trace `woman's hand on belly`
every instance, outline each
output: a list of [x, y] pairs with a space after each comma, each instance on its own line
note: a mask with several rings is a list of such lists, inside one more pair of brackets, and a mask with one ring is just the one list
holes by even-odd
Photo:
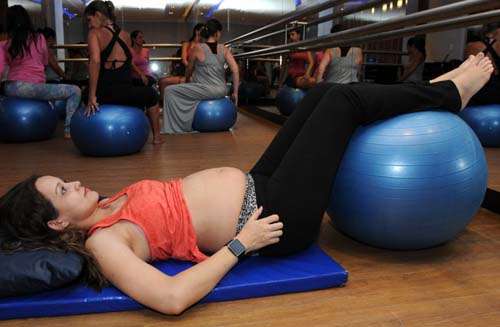
[[255, 251], [272, 244], [278, 243], [283, 233], [283, 223], [279, 221], [278, 215], [273, 215], [260, 219], [259, 218], [262, 212], [262, 207], [259, 207], [252, 215], [246, 223], [236, 238], [246, 247], [246, 253]]

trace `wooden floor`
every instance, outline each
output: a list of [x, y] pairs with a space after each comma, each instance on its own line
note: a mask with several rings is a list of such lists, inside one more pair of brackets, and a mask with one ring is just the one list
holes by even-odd
[[[149, 310], [52, 318], [0, 321], [0, 326], [251, 326], [465, 326], [500, 326], [500, 217], [481, 210], [464, 233], [447, 245], [424, 251], [402, 252], [380, 250], [357, 243], [334, 231], [325, 218], [319, 244], [350, 272], [347, 287], [319, 291], [195, 306], [180, 316], [168, 317]], [[240, 114], [237, 124], [232, 133], [202, 134], [167, 136], [165, 145], [157, 147], [148, 144], [143, 152], [132, 156], [113, 158], [88, 158], [80, 156], [72, 144], [59, 137], [45, 142], [19, 145], [0, 144], [0, 193], [4, 192], [8, 186], [32, 173], [51, 174], [78, 180], [104, 194], [111, 194], [131, 182], [145, 178], [165, 179], [188, 174], [201, 169], [218, 166], [232, 166], [248, 170], [279, 128], [258, 118]], [[500, 187], [500, 150], [487, 150], [490, 172], [490, 186]]]

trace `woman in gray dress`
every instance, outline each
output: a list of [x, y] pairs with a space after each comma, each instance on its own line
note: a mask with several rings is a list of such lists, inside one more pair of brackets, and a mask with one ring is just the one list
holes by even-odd
[[[346, 84], [359, 81], [358, 77], [363, 60], [363, 53], [361, 48], [357, 47], [338, 47], [327, 49], [324, 54], [316, 72], [316, 83], [324, 82], [333, 83]], [[339, 32], [344, 29], [347, 29], [341, 24], [337, 24], [332, 27], [330, 32], [333, 33]], [[327, 70], [326, 79], [324, 76]]]
[[186, 83], [182, 84], [165, 87], [164, 98], [163, 123], [162, 132], [171, 134], [176, 133], [184, 133], [192, 131], [192, 123], [197, 105], [200, 101], [205, 100], [221, 98], [226, 95], [225, 64], [227, 63], [232, 72], [233, 82], [233, 91], [232, 96], [236, 106], [238, 101], [239, 74], [237, 64], [229, 49], [218, 43], [221, 36], [222, 26], [220, 22], [214, 19], [210, 19], [201, 30], [201, 35], [206, 39], [206, 43], [200, 43], [191, 49], [188, 66], [186, 70]]

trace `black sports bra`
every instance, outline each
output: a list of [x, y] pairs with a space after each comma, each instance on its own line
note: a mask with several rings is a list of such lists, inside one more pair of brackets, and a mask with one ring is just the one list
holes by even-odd
[[[112, 69], [116, 69], [116, 62], [122, 62], [126, 64], [130, 65], [132, 60], [132, 55], [129, 48], [125, 42], [119, 37], [121, 30], [118, 26], [115, 25], [115, 30], [114, 30], [107, 26], [104, 27], [109, 30], [113, 35], [111, 40], [106, 47], [102, 50], [100, 54], [101, 62], [101, 68], [105, 68], [105, 63], [112, 62]], [[111, 61], [108, 60], [111, 53], [116, 42], [120, 45], [124, 52], [126, 56], [126, 60], [119, 60], [115, 59]]]

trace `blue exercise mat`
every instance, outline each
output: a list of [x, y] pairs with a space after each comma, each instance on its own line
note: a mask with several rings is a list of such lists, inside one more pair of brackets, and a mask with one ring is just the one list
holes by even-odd
[[[216, 302], [266, 296], [294, 292], [306, 291], [341, 286], [347, 282], [348, 274], [346, 270], [327, 255], [316, 245], [304, 251], [291, 256], [278, 258], [261, 257], [257, 256], [246, 258], [231, 270], [220, 282], [201, 302]], [[65, 288], [33, 295], [0, 299], [0, 319], [56, 316], [89, 313], [136, 310], [144, 307], [114, 287], [108, 287], [99, 293], [82, 285], [74, 285]], [[153, 265], [168, 275], [174, 275], [190, 267], [192, 263], [173, 260], [162, 262], [157, 262]]]

